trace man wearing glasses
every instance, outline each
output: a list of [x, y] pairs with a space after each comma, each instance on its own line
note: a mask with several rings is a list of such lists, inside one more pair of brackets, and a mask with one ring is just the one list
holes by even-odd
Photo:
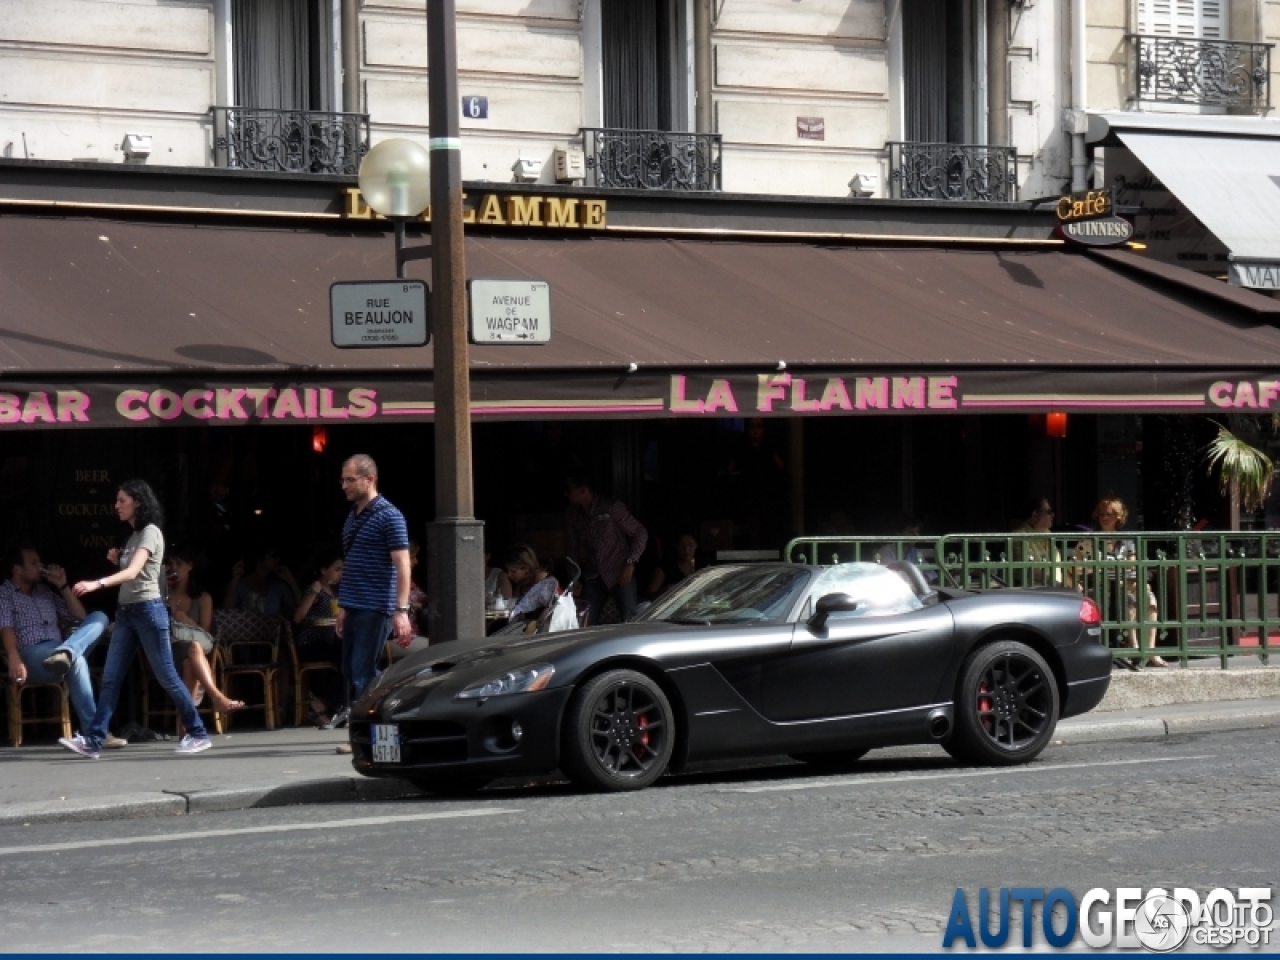
[[[1063, 571], [1059, 562], [1061, 557], [1048, 536], [1041, 538], [1018, 539], [1014, 543], [1013, 555], [1015, 559], [1043, 566], [1034, 566], [1014, 576], [1015, 585], [1028, 586], [1060, 585], [1063, 581]], [[1013, 532], [1018, 534], [1039, 533], [1049, 534], [1053, 525], [1055, 512], [1047, 497], [1038, 496], [1031, 499], [1029, 516]]]
[[[388, 638], [393, 635], [399, 647], [408, 648], [414, 635], [410, 618], [410, 560], [407, 527], [402, 513], [377, 492], [378, 471], [374, 460], [365, 454], [356, 454], [343, 463], [340, 482], [346, 499], [353, 505], [342, 530], [344, 563], [336, 630], [342, 641], [344, 670], [350, 695], [357, 700], [374, 678], [378, 657]], [[334, 727], [345, 723], [350, 710], [345, 710], [331, 722]], [[338, 752], [350, 753], [350, 744], [342, 744]]]

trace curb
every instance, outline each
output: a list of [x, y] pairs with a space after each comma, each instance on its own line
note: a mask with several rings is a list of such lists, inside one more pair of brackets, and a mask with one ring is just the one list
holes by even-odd
[[[309, 804], [377, 801], [422, 796], [422, 791], [405, 780], [390, 778], [371, 779], [358, 776], [340, 776], [304, 781], [218, 789], [154, 792], [114, 795], [87, 801], [46, 801], [0, 804], [0, 827], [177, 816]], [[1070, 745], [1131, 739], [1150, 739], [1198, 732], [1246, 729], [1280, 725], [1280, 702], [1241, 701], [1203, 709], [1208, 704], [1182, 704], [1180, 709], [1160, 709], [1162, 715], [1108, 718], [1108, 713], [1094, 713], [1058, 723], [1051, 745]]]
[[1280, 725], [1280, 703], [1254, 704], [1243, 702], [1207, 710], [1171, 709], [1152, 716], [1105, 719], [1107, 714], [1093, 714], [1060, 722], [1055, 730], [1053, 744], [1074, 744], [1129, 739], [1154, 738], [1209, 731], [1224, 731]]
[[109, 796], [89, 801], [39, 801], [0, 805], [0, 827], [173, 816], [308, 804], [378, 801], [423, 795], [420, 790], [407, 781], [389, 778], [375, 780], [344, 776], [305, 781], [221, 789], [154, 792]]

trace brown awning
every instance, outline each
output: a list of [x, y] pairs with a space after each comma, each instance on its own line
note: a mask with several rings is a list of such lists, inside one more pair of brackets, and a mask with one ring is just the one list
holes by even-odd
[[[552, 291], [553, 333], [550, 345], [471, 348], [478, 416], [832, 412], [850, 410], [1077, 409], [1217, 409], [1223, 405], [1269, 406], [1258, 398], [1280, 358], [1280, 332], [1267, 299], [1232, 289], [1234, 301], [1113, 263], [1061, 250], [1002, 252], [948, 249], [827, 247], [806, 243], [505, 235], [468, 238], [468, 275], [548, 280]], [[78, 390], [93, 397], [88, 421], [70, 414], [60, 422], [74, 424], [187, 419], [191, 408], [161, 417], [136, 395], [162, 389], [161, 411], [174, 409], [168, 396], [194, 393], [195, 420], [320, 419], [322, 407], [351, 409], [351, 390], [374, 390], [374, 415], [429, 416], [431, 349], [339, 350], [330, 344], [327, 290], [335, 281], [387, 279], [394, 275], [391, 239], [386, 233], [26, 216], [0, 216], [0, 423], [49, 423], [39, 407], [25, 416], [26, 393]], [[254, 400], [254, 390], [296, 391], [277, 418], [278, 397]], [[411, 263], [411, 275], [430, 276], [426, 262]], [[712, 395], [721, 380], [733, 401]]]

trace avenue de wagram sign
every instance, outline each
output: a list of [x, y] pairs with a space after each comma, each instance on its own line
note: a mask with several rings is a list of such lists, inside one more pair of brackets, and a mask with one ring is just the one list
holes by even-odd
[[[821, 370], [764, 373], [666, 372], [619, 377], [616, 372], [477, 371], [472, 377], [472, 414], [477, 420], [671, 418], [762, 416], [832, 416], [1043, 412], [1052, 410], [1137, 413], [1173, 412], [1280, 411], [1280, 372], [1003, 370], [948, 372]], [[429, 421], [435, 411], [428, 372], [409, 376], [382, 375], [364, 378], [282, 375], [274, 379], [200, 380], [175, 376], [143, 381], [62, 384], [4, 382], [0, 391], [0, 429], [315, 423]]]

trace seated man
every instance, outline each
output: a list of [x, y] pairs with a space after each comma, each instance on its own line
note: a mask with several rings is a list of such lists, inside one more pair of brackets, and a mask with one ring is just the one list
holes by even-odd
[[[66, 680], [69, 698], [83, 729], [92, 720], [97, 710], [85, 656], [103, 634], [108, 623], [106, 615], [99, 612], [88, 614], [68, 585], [66, 572], [58, 566], [43, 567], [36, 549], [18, 543], [5, 553], [11, 568], [11, 577], [0, 586], [0, 632], [8, 664], [9, 679], [17, 683], [56, 683]], [[61, 622], [75, 619], [81, 620], [80, 626], [64, 642]], [[120, 746], [125, 742], [112, 737]]]

